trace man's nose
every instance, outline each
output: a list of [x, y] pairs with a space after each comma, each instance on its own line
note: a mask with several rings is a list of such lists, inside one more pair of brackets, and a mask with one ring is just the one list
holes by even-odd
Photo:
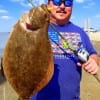
[[62, 2], [60, 6], [62, 8], [66, 7], [65, 6], [63, 2]]

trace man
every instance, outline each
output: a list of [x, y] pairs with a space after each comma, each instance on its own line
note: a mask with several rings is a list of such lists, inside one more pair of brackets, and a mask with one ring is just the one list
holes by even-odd
[[[60, 33], [67, 41], [71, 46], [77, 50], [80, 48], [84, 48], [88, 51], [90, 55], [88, 61], [84, 63], [81, 63], [77, 56], [76, 56], [70, 48], [64, 46], [64, 40], [58, 35], [56, 31], [54, 31], [50, 24], [49, 29], [49, 35], [52, 46], [52, 48], [54, 56], [54, 74], [52, 78], [48, 84], [39, 92], [35, 95], [30, 98], [30, 100], [80, 100], [80, 86], [81, 74], [81, 70], [82, 68], [86, 71], [91, 74], [96, 74], [98, 70], [98, 58], [97, 54], [90, 41], [87, 35], [82, 29], [75, 25], [71, 22], [69, 20], [72, 13], [73, 1], [74, 0], [49, 0], [47, 6], [52, 9], [50, 13], [50, 21], [51, 23]], [[81, 66], [83, 67], [80, 67]]]

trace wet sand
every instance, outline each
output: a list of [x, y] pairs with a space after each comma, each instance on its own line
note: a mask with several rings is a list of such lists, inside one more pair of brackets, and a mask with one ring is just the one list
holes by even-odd
[[[100, 83], [93, 77], [94, 76], [87, 73], [83, 70], [83, 74], [81, 82], [81, 100], [100, 100]], [[0, 73], [0, 100], [17, 100], [18, 99], [18, 95], [16, 93], [9, 84], [1, 75]], [[100, 42], [93, 42], [93, 45], [94, 43], [96, 50], [97, 48], [97, 50], [100, 55]], [[100, 69], [98, 73], [99, 75], [99, 79], [100, 77]]]

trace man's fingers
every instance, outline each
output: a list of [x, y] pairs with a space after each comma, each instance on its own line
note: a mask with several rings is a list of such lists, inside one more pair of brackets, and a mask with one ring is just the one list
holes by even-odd
[[82, 64], [78, 62], [77, 65], [81, 67], [82, 65]]

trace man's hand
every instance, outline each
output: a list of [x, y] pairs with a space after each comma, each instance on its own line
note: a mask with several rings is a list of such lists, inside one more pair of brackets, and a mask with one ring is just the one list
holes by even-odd
[[[97, 73], [99, 68], [97, 59], [98, 57], [95, 56], [97, 55], [93, 55], [89, 57], [88, 61], [82, 64], [80, 63], [76, 63], [79, 65], [77, 66], [82, 66], [85, 71], [93, 75]], [[94, 58], [96, 57], [96, 59]]]

